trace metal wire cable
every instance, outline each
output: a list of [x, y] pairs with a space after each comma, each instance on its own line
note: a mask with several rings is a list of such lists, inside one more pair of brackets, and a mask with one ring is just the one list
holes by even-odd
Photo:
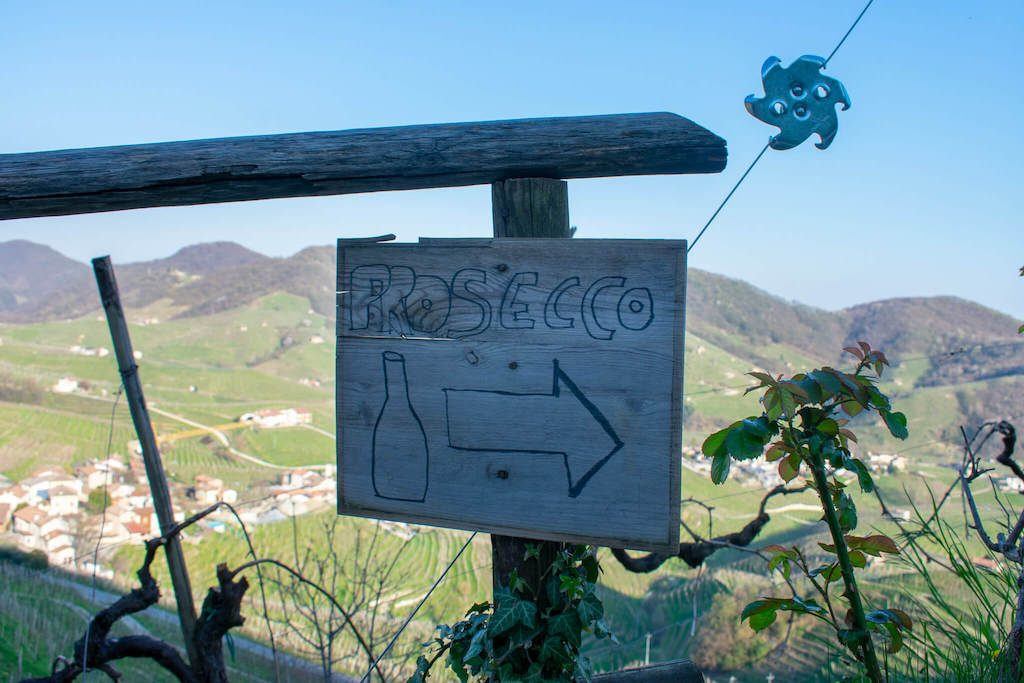
[[873, 3], [875, 0], [869, 0], [846, 32], [826, 59], [823, 68], [827, 67], [828, 63], [844, 43], [849, 36], [856, 27], [864, 15]]
[[[112, 443], [117, 406], [123, 391], [123, 384], [118, 387], [111, 410], [105, 460], [107, 470], [104, 478], [103, 493], [99, 531], [93, 555], [91, 582], [91, 599], [95, 602], [96, 594], [96, 585], [98, 566], [98, 555], [105, 528], [107, 509], [109, 505], [109, 488], [111, 470], [109, 465], [112, 449]], [[87, 676], [88, 670], [87, 662], [90, 630], [92, 619], [87, 620], [84, 640], [82, 669], [83, 677]]]
[[367, 683], [373, 671], [386, 656], [423, 605], [441, 583], [475, 538], [479, 532], [473, 532], [465, 542], [430, 588], [407, 617], [400, 628], [393, 636], [386, 647], [373, 663], [361, 679], [361, 683]]
[[[934, 359], [944, 360], [956, 356], [986, 349], [990, 349], [1019, 346], [1024, 347], [1024, 340], [1010, 340], [1006, 341], [990, 343], [972, 344], [957, 347], [944, 351], [931, 354], [903, 358], [890, 361], [890, 367], [894, 368], [907, 363], [923, 360]], [[741, 390], [750, 387], [749, 383], [733, 385], [717, 385], [694, 391], [684, 392], [687, 397]]]
[[[769, 141], [761, 150], [750, 164], [707, 221], [692, 242], [688, 245], [687, 254], [693, 249], [734, 194], [763, 156], [770, 145]], [[822, 68], [826, 67], [828, 63], [842, 46], [861, 20], [875, 0], [868, 0], [867, 3], [825, 60]]]

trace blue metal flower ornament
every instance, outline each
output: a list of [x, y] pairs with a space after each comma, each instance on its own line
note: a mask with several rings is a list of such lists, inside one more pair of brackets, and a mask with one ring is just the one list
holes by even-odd
[[785, 68], [781, 66], [779, 58], [772, 56], [761, 67], [765, 97], [746, 96], [744, 103], [747, 111], [756, 118], [780, 129], [779, 133], [771, 138], [769, 145], [775, 150], [784, 150], [798, 146], [814, 133], [821, 139], [815, 145], [820, 149], [828, 148], [839, 129], [836, 104], [841, 104], [844, 111], [852, 105], [842, 82], [821, 73], [826, 61], [818, 56], [804, 55]]

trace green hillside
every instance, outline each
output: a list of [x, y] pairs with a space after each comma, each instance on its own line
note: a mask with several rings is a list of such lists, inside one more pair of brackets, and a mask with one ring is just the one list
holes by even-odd
[[[196, 248], [162, 263], [135, 266], [121, 284], [127, 294], [132, 282], [146, 284], [129, 309], [129, 321], [147, 396], [171, 481], [188, 486], [198, 474], [215, 475], [242, 492], [278, 480], [277, 466], [326, 465], [334, 460], [334, 349], [331, 313], [333, 252], [325, 248], [309, 249], [290, 259], [268, 259], [219, 244], [212, 252]], [[922, 501], [953, 479], [949, 465], [958, 459], [958, 427], [992, 417], [1024, 418], [1024, 355], [1010, 318], [954, 298], [879, 302], [834, 313], [786, 302], [736, 280], [691, 270], [685, 362], [685, 445], [697, 448], [707, 433], [756, 410], [756, 398], [742, 395], [752, 369], [782, 373], [839, 361], [839, 346], [860, 336], [889, 352], [894, 365], [884, 387], [910, 419], [911, 439], [897, 445], [875, 425], [854, 423], [865, 450], [905, 453], [911, 463], [905, 472], [879, 477], [883, 494], [899, 506], [905, 488]], [[12, 321], [27, 311], [23, 304], [9, 305], [0, 330], [0, 473], [15, 481], [46, 465], [72, 466], [105, 455], [109, 436], [114, 452], [124, 455], [134, 433], [123, 401], [113, 408], [119, 379], [112, 356], [82, 355], [71, 347], [110, 348], [106, 324], [91, 304], [64, 302], [61, 309], [77, 316], [58, 320], [38, 301], [36, 322]], [[652, 633], [652, 659], [665, 659], [714, 649], [699, 633], [711, 623], [735, 652], [732, 672], [744, 679], [745, 657], [756, 659], [763, 646], [740, 630], [730, 606], [771, 587], [759, 559], [730, 550], [714, 555], [700, 573], [673, 559], [651, 575], [629, 574], [605, 553], [602, 588], [611, 624], [622, 644], [592, 643], [587, 646], [600, 670], [642, 661], [647, 633]], [[424, 528], [409, 542], [387, 532], [378, 540], [382, 557], [401, 552], [395, 575], [403, 579], [379, 610], [382, 629], [401, 621], [468, 535], [461, 532]], [[490, 551], [480, 535], [396, 646], [395, 665], [410, 661], [436, 622], [457, 619], [466, 606], [490, 593]], [[736, 530], [756, 514], [760, 488], [733, 482], [717, 488], [702, 476], [684, 469], [682, 495], [714, 506], [714, 534]], [[333, 511], [299, 517], [295, 539], [290, 520], [253, 528], [254, 541], [260, 554], [295, 562], [308, 546], [324, 552], [321, 530]], [[194, 534], [185, 547], [198, 600], [210, 584], [216, 563], [244, 561], [244, 539], [231, 532]], [[803, 542], [823, 533], [806, 494], [772, 502], [772, 522], [759, 542]], [[282, 407], [306, 408], [314, 414], [312, 426], [265, 431], [232, 425], [243, 412]], [[374, 532], [371, 521], [342, 519], [334, 548], [341, 557], [352, 555], [357, 540]], [[50, 643], [74, 638], [74, 620], [53, 618], [27, 632]], [[127, 585], [141, 549], [126, 545], [118, 551], [119, 584]], [[695, 532], [709, 533], [705, 510], [684, 505], [684, 520]], [[785, 666], [808, 673], [824, 656], [810, 645], [807, 658], [787, 658]], [[18, 598], [21, 575], [0, 574], [21, 611], [35, 604]], [[256, 602], [250, 602], [246, 632], [265, 638]], [[869, 499], [859, 502], [866, 525], [886, 525]], [[79, 380], [79, 391], [61, 395], [50, 390], [62, 376]], [[24, 672], [37, 672], [52, 651], [34, 650]], [[279, 592], [270, 587], [271, 610], [277, 620], [285, 617]], [[336, 587], [340, 596], [352, 596], [358, 589], [348, 577]], [[889, 580], [883, 567], [869, 573], [881, 592]], [[12, 666], [12, 651], [0, 644], [0, 670]], [[986, 512], [998, 510], [990, 493], [979, 498]], [[221, 429], [227, 445], [194, 424]], [[264, 462], [265, 467], [237, 456], [240, 452]], [[347, 662], [346, 671], [357, 673], [357, 663]], [[0, 618], [0, 643], [7, 642]]]

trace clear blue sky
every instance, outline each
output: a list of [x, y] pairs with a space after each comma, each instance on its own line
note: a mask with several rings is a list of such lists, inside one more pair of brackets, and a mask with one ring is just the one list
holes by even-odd
[[[827, 55], [862, 5], [862, 0], [759, 2], [590, 2], [366, 2], [0, 3], [0, 92], [0, 153], [211, 137], [464, 120], [668, 110], [692, 118], [728, 140], [731, 163], [720, 175], [608, 179], [570, 182], [572, 219], [582, 237], [691, 238], [773, 130], [745, 114], [742, 97], [760, 90], [759, 65], [773, 53], [786, 63], [804, 53]], [[779, 295], [830, 308], [892, 296], [954, 294], [1024, 317], [1024, 232], [1019, 215], [1024, 165], [1022, 106], [1024, 4], [1018, 0], [987, 3], [877, 0], [827, 72], [844, 81], [853, 101], [831, 148], [769, 152], [692, 255], [690, 265], [740, 277]], [[0, 239], [25, 238], [48, 244], [79, 260], [109, 252], [120, 262], [163, 256], [186, 244], [224, 238], [276, 256], [346, 236], [395, 232], [402, 239], [490, 234], [489, 190], [473, 188], [161, 209], [0, 223]]]

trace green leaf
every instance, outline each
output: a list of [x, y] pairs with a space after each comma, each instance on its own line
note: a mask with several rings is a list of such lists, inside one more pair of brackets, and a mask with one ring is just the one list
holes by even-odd
[[769, 573], [778, 567], [781, 567], [780, 572], [785, 578], [789, 578], [791, 571], [791, 567], [789, 554], [785, 552], [774, 555], [769, 562], [768, 568]]
[[714, 458], [721, 454], [726, 454], [725, 441], [733, 426], [731, 426], [713, 433], [706, 438], [702, 446], [702, 451], [706, 457]]
[[849, 629], [839, 629], [836, 633], [839, 640], [848, 648], [855, 651], [866, 634], [860, 631]]
[[783, 415], [783, 405], [781, 399], [781, 395], [779, 391], [775, 389], [769, 389], [765, 394], [762, 400], [765, 409], [765, 413], [769, 420], [777, 420]]
[[821, 403], [824, 399], [822, 388], [820, 384], [810, 375], [797, 375], [790, 381], [802, 389], [806, 398], [805, 397], [804, 403]]
[[847, 469], [853, 472], [857, 475], [858, 480], [861, 490], [866, 493], [871, 493], [874, 489], [874, 485], [873, 480], [868, 469], [861, 460], [854, 458], [845, 458], [844, 463]]
[[499, 602], [498, 606], [488, 624], [487, 633], [490, 638], [494, 638], [508, 632], [517, 625], [522, 624], [530, 628], [534, 627], [534, 621], [536, 614], [536, 605], [530, 601], [518, 599], [513, 597]]
[[542, 662], [550, 661], [555, 662], [560, 668], [573, 664], [573, 657], [566, 649], [564, 641], [556, 636], [549, 636], [542, 644], [539, 657]]
[[878, 557], [883, 553], [894, 554], [899, 554], [899, 549], [895, 542], [890, 538], [881, 534], [876, 534], [864, 537], [849, 535], [845, 537], [846, 542], [851, 550], [860, 550], [868, 554]]
[[851, 563], [854, 567], [863, 568], [866, 566], [867, 562], [865, 554], [859, 550], [850, 550], [848, 554]]
[[467, 616], [473, 613], [480, 614], [484, 613], [490, 610], [491, 606], [489, 602], [484, 601], [482, 602], [474, 603], [469, 609], [466, 613]]
[[578, 649], [581, 643], [581, 633], [583, 625], [578, 614], [575, 610], [571, 610], [556, 615], [550, 618], [548, 622], [548, 633], [552, 635], [559, 635], [566, 641]]
[[757, 613], [749, 617], [749, 625], [756, 633], [767, 628], [777, 620], [777, 612], [773, 609], [769, 610]]
[[836, 502], [838, 510], [839, 522], [841, 528], [844, 533], [851, 531], [857, 527], [857, 513], [855, 505], [852, 498], [843, 491], [836, 497]]
[[745, 606], [741, 613], [741, 620], [746, 619], [755, 614], [770, 610], [776, 610], [779, 600], [766, 598], [753, 601]]
[[792, 419], [796, 415], [797, 405], [793, 395], [787, 387], [783, 385], [779, 385], [777, 388], [781, 403], [783, 415], [788, 419]]
[[714, 484], [719, 485], [725, 482], [728, 476], [731, 464], [731, 457], [726, 453], [721, 453], [713, 457], [711, 468], [711, 477]]
[[891, 412], [887, 410], [881, 410], [880, 413], [891, 434], [896, 438], [903, 440], [909, 437], [907, 418], [902, 412]]
[[604, 614], [604, 608], [600, 599], [595, 594], [591, 593], [586, 595], [582, 598], [577, 606], [577, 611], [584, 625], [588, 625], [602, 618]]
[[836, 372], [830, 368], [823, 368], [819, 370], [812, 371], [808, 376], [812, 378], [820, 387], [822, 396], [820, 402], [827, 400], [841, 391], [842, 385], [838, 378], [832, 373]]
[[758, 458], [762, 455], [765, 446], [770, 440], [772, 435], [767, 418], [763, 416], [756, 418], [746, 418], [730, 430], [726, 438], [725, 444], [731, 456], [739, 460], [746, 460]]
[[586, 580], [591, 583], [596, 583], [599, 577], [600, 570], [600, 566], [596, 556], [592, 553], [588, 553], [581, 562], [581, 565], [586, 575]]
[[481, 629], [475, 633], [471, 640], [468, 648], [462, 659], [467, 660], [471, 659], [482, 652], [487, 638], [487, 630]]
[[781, 458], [789, 453], [793, 452], [792, 448], [781, 441], [777, 441], [770, 445], [770, 446], [765, 453], [765, 457], [768, 462], [773, 462]]
[[836, 436], [839, 432], [839, 426], [837, 422], [830, 418], [826, 418], [817, 424], [817, 430], [822, 433], [830, 437]]
[[857, 401], [853, 399], [848, 399], [842, 403], [842, 409], [849, 417], [854, 417], [863, 412], [863, 406]]

